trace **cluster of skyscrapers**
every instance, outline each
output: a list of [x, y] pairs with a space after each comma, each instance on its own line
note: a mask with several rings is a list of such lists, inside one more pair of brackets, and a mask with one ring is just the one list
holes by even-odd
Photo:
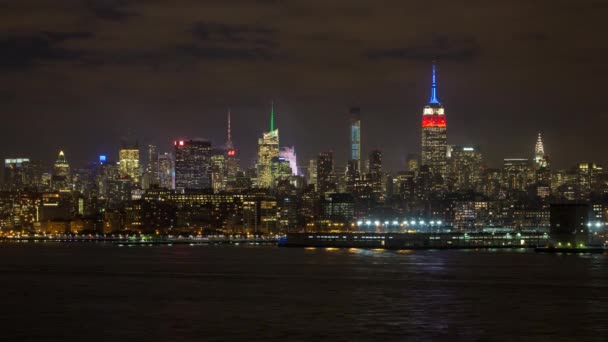
[[333, 151], [325, 151], [299, 166], [294, 146], [280, 146], [279, 129], [275, 124], [275, 105], [271, 103], [269, 128], [259, 138], [255, 165], [242, 169], [238, 149], [233, 145], [229, 110], [228, 117], [227, 141], [219, 147], [204, 139], [175, 139], [172, 151], [162, 153], [152, 144], [142, 149], [135, 141], [125, 141], [118, 151], [118, 160], [113, 161], [106, 155], [99, 156], [95, 162], [81, 168], [72, 168], [62, 150], [51, 171], [29, 158], [5, 158], [0, 197], [0, 233], [23, 231], [42, 233], [88, 232], [101, 233], [137, 232], [157, 234], [218, 232], [241, 233], [277, 233], [289, 231], [402, 230], [430, 230], [474, 231], [486, 229], [543, 230], [549, 227], [549, 203], [573, 201], [590, 203], [593, 210], [592, 216], [598, 223], [608, 220], [608, 175], [599, 164], [584, 162], [569, 170], [551, 170], [540, 133], [528, 158], [505, 159], [502, 168], [490, 168], [484, 165], [481, 149], [473, 145], [453, 145], [448, 143], [446, 112], [439, 99], [436, 68], [433, 64], [430, 99], [421, 112], [421, 153], [408, 155], [404, 170], [392, 173], [383, 169], [381, 150], [371, 150], [363, 160], [361, 133], [366, 123], [360, 108], [350, 108], [350, 146], [346, 166], [335, 166]]

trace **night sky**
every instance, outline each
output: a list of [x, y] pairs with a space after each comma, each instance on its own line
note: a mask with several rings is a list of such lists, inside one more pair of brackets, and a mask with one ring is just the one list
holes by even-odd
[[608, 1], [594, 0], [437, 1], [280, 0], [162, 0], [138, 1], [0, 0], [0, 107], [1, 113], [0, 157], [32, 157], [50, 163], [61, 148], [75, 167], [94, 160], [101, 152], [115, 157], [122, 138], [130, 136], [138, 139], [141, 145], [153, 143], [168, 152], [175, 137], [205, 137], [217, 145], [225, 143], [226, 107], [232, 108], [234, 142], [241, 151], [242, 166], [253, 164], [258, 138], [268, 125], [271, 99], [275, 101], [281, 145], [295, 145], [301, 165], [320, 151], [334, 150], [339, 167], [346, 162], [348, 146], [348, 107], [361, 106], [363, 154], [374, 148], [382, 149], [388, 170], [403, 169], [407, 153], [419, 153], [421, 112], [428, 99], [432, 59], [438, 62], [439, 95], [448, 113], [448, 143], [480, 145], [489, 166], [499, 166], [504, 157], [532, 157], [537, 131], [544, 134], [545, 147], [556, 167], [568, 167], [581, 160], [608, 163], [605, 140], [608, 117], [604, 104], [608, 71], [607, 25]]

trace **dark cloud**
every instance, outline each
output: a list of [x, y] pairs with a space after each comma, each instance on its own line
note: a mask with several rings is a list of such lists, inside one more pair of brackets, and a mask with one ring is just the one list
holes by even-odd
[[9, 69], [15, 69], [28, 68], [44, 62], [73, 61], [78, 59], [85, 55], [85, 51], [63, 47], [63, 43], [69, 40], [90, 38], [94, 35], [88, 32], [42, 32], [31, 34], [19, 34], [7, 35], [0, 37], [0, 68]]
[[198, 40], [205, 42], [235, 44], [233, 43], [245, 44], [249, 44], [267, 47], [275, 47], [278, 45], [276, 38], [277, 30], [273, 28], [264, 26], [239, 25], [219, 23], [198, 23], [190, 30]]
[[548, 33], [540, 32], [519, 32], [521, 33], [516, 33], [512, 35], [515, 40], [522, 41], [536, 42], [537, 43], [544, 42], [550, 39], [550, 37]]
[[273, 58], [273, 54], [269, 50], [262, 48], [233, 48], [213, 47], [209, 47], [194, 45], [183, 45], [175, 48], [175, 52], [181, 55], [190, 56], [200, 59], [209, 60], [246, 60], [250, 61], [259, 60], [270, 60]]
[[96, 17], [106, 20], [115, 21], [123, 21], [135, 15], [135, 13], [127, 9], [127, 2], [123, 0], [90, 0], [88, 3], [88, 7], [92, 10]]
[[[359, 0], [145, 0], [56, 0], [0, 1], [0, 98], [6, 135], [0, 136], [0, 154], [53, 159], [58, 146], [70, 147], [75, 163], [91, 157], [101, 144], [114, 147], [128, 126], [141, 141], [156, 143], [166, 151], [173, 136], [204, 136], [223, 143], [226, 105], [233, 107], [233, 135], [241, 150], [244, 167], [256, 156], [256, 140], [266, 126], [269, 99], [278, 103], [277, 117], [283, 143], [296, 146], [301, 163], [323, 150], [334, 149], [338, 166], [344, 164], [348, 150], [347, 113], [349, 106], [362, 106], [364, 148], [382, 148], [388, 169], [401, 170], [405, 154], [420, 151], [419, 115], [428, 95], [429, 63], [419, 63], [438, 58], [440, 91], [449, 119], [449, 143], [481, 145], [489, 165], [499, 165], [505, 156], [529, 156], [539, 130], [547, 136], [546, 148], [554, 151], [554, 165], [567, 165], [582, 159], [604, 162], [603, 129], [608, 123], [602, 92], [607, 73], [603, 23], [608, 2], [595, 0], [518, 0], [506, 2], [436, 0], [432, 2], [392, 0], [378, 2]], [[31, 148], [18, 151], [15, 141], [32, 141]], [[571, 113], [586, 113], [584, 121]]]
[[369, 59], [397, 59], [418, 60], [427, 61], [435, 59], [442, 60], [447, 60], [466, 61], [471, 60], [479, 56], [480, 52], [479, 44], [473, 38], [453, 38], [446, 36], [439, 36], [431, 39], [427, 42], [413, 44], [410, 46], [382, 49], [370, 50], [364, 53]]

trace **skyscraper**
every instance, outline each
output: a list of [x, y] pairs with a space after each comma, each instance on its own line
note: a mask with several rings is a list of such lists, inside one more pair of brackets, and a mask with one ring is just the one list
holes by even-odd
[[449, 169], [449, 187], [457, 191], [470, 191], [475, 190], [481, 179], [482, 163], [482, 155], [479, 148], [470, 146], [451, 146]]
[[130, 146], [124, 145], [119, 151], [119, 172], [122, 177], [129, 177], [133, 182], [138, 183], [140, 174], [140, 153], [137, 142], [135, 145]]
[[437, 93], [436, 68], [433, 63], [431, 94], [428, 104], [424, 107], [422, 119], [422, 143], [421, 164], [429, 166], [429, 170], [435, 175], [441, 175], [444, 179], [446, 175], [447, 159], [447, 124], [444, 109], [439, 100]]
[[188, 189], [194, 189], [198, 190], [211, 188], [210, 173], [210, 166], [211, 144], [208, 140], [193, 139], [191, 140], [180, 140], [174, 142], [175, 152], [175, 188], [181, 191]]
[[69, 191], [71, 184], [71, 176], [70, 167], [66, 157], [63, 151], [60, 151], [57, 159], [54, 165], [53, 172], [51, 180], [53, 189], [61, 191]]
[[333, 152], [327, 152], [319, 153], [316, 166], [317, 170], [317, 190], [319, 194], [334, 190], [335, 186], [335, 183], [333, 171], [334, 164], [333, 163]]
[[231, 113], [228, 109], [227, 139], [226, 146], [226, 165], [225, 169], [227, 178], [235, 177], [239, 169], [239, 161], [238, 150], [234, 146], [231, 136]]
[[360, 155], [361, 157], [361, 127], [360, 112], [360, 108], [354, 107], [350, 109], [350, 160], [354, 161], [354, 163], [348, 163], [356, 168], [356, 170], [349, 170], [353, 174], [361, 172]]
[[281, 147], [279, 152], [279, 156], [289, 162], [289, 165], [291, 169], [292, 175], [296, 176], [300, 174], [299, 173], [297, 162], [297, 158], [295, 150], [295, 147], [283, 146], [285, 147]]
[[222, 149], [212, 149], [210, 159], [210, 171], [211, 187], [215, 193], [225, 190], [226, 182], [226, 152]]
[[170, 189], [174, 189], [175, 187], [174, 180], [175, 176], [173, 156], [169, 153], [164, 153], [158, 156], [158, 160], [159, 180], [159, 184], [161, 188]]
[[373, 193], [376, 200], [381, 200], [383, 192], [383, 184], [382, 180], [383, 176], [382, 171], [382, 154], [380, 150], [372, 150], [369, 155], [368, 166], [368, 179], [371, 184]]
[[275, 129], [274, 120], [274, 102], [272, 102], [270, 120], [270, 131], [264, 133], [262, 138], [258, 139], [258, 158], [256, 167], [257, 169], [257, 186], [261, 188], [270, 188], [273, 184], [271, 165], [273, 158], [279, 157], [279, 130]]
[[148, 158], [147, 173], [151, 184], [158, 185], [159, 183], [159, 170], [158, 157], [159, 159], [158, 151], [156, 146], [149, 144], [148, 147]]
[[548, 162], [545, 153], [541, 133], [538, 133], [538, 136], [535, 147], [535, 154], [534, 158], [536, 168], [547, 167]]

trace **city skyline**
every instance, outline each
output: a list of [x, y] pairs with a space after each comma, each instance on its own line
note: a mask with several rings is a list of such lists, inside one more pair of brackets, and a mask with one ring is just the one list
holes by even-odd
[[[322, 150], [334, 149], [337, 164], [345, 164], [348, 147], [348, 107], [361, 107], [363, 155], [374, 149], [383, 150], [387, 169], [399, 170], [408, 154], [419, 150], [419, 112], [428, 92], [428, 68], [433, 58], [438, 60], [441, 78], [442, 99], [450, 114], [449, 144], [473, 144], [482, 146], [487, 164], [497, 166], [503, 158], [527, 157], [538, 131], [543, 133], [547, 150], [553, 157], [554, 167], [565, 168], [582, 160], [604, 163], [601, 128], [608, 124], [602, 100], [604, 69], [600, 22], [608, 8], [594, 1], [497, 4], [455, 4], [445, 1], [422, 5], [393, 2], [381, 9], [365, 2], [338, 2], [331, 4], [262, 1], [210, 2], [185, 1], [184, 5], [167, 8], [158, 4], [121, 1], [62, 2], [60, 6], [37, 2], [3, 4], [0, 44], [6, 52], [0, 59], [3, 80], [0, 101], [5, 115], [0, 153], [3, 158], [22, 155], [51, 162], [59, 149], [64, 149], [69, 159], [79, 165], [102, 153], [114, 154], [120, 139], [130, 133], [142, 142], [154, 144], [166, 151], [175, 137], [207, 137], [217, 145], [225, 140], [225, 108], [232, 107], [234, 142], [241, 147], [242, 164], [250, 164], [256, 152], [255, 142], [264, 127], [268, 103], [275, 99], [284, 145], [295, 146], [304, 161]], [[465, 26], [454, 14], [455, 8], [471, 15]], [[318, 23], [318, 11], [327, 19]], [[544, 16], [531, 18], [530, 14], [543, 12]], [[435, 20], [426, 19], [431, 11]]]

